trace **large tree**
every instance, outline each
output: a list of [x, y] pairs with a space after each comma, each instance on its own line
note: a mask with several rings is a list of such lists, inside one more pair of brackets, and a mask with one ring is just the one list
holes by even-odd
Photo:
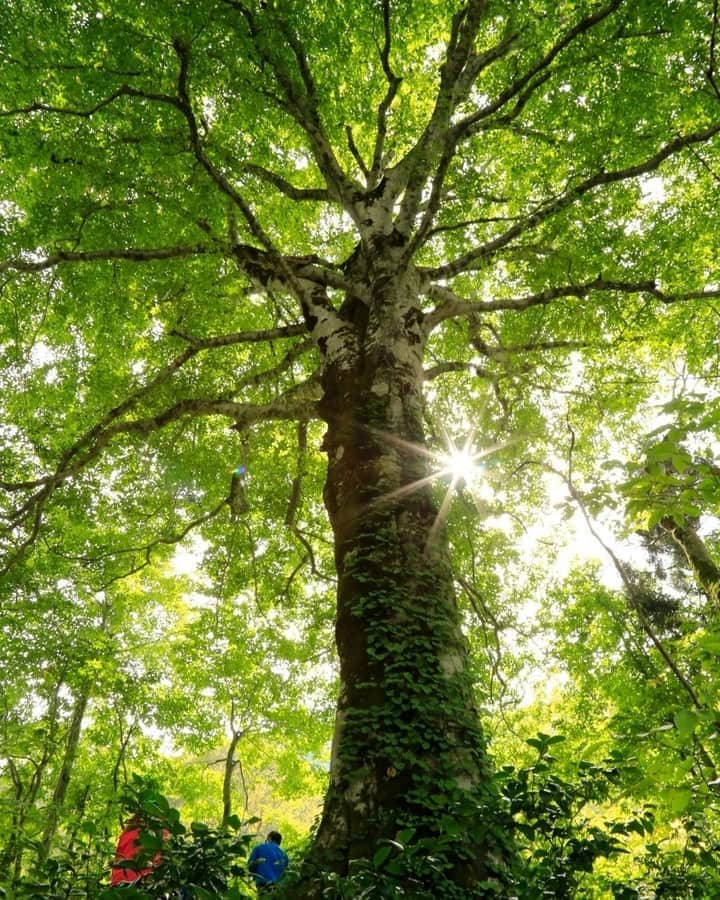
[[699, 375], [711, 340], [720, 206], [716, 202], [720, 105], [716, 59], [718, 8], [711, 0], [586, 2], [383, 0], [199, 0], [195, 4], [9, 1], [1, 22], [2, 277], [2, 574], [8, 593], [39, 578], [50, 553], [61, 568], [83, 565], [105, 586], [146, 565], [195, 527], [217, 542], [255, 509], [257, 528], [238, 548], [258, 563], [268, 542], [286, 540], [286, 559], [265, 573], [289, 606], [301, 566], [309, 571], [308, 590], [325, 590], [315, 457], [321, 448], [328, 462], [322, 496], [334, 537], [337, 601], [335, 628], [340, 677], [329, 787], [312, 855], [321, 868], [340, 873], [406, 826], [438, 851], [418, 877], [464, 896], [499, 890], [511, 850], [494, 813], [492, 785], [436, 481], [445, 467], [432, 404], [462, 391], [467, 413], [445, 408], [470, 456], [524, 443], [547, 409], [534, 392], [562, 376], [582, 404], [582, 385], [604, 380], [608, 411], [627, 413], [652, 388], [609, 381], [614, 366], [624, 376], [666, 354], [680, 354]]

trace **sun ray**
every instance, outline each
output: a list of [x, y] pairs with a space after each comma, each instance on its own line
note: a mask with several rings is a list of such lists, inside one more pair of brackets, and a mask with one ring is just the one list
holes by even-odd
[[466, 487], [477, 504], [479, 504], [478, 488], [482, 475], [488, 464], [482, 461], [512, 444], [517, 438], [480, 447], [475, 446], [476, 429], [472, 428], [459, 442], [444, 429], [443, 439], [446, 449], [440, 452], [389, 433], [381, 429], [370, 428], [374, 435], [403, 452], [421, 457], [430, 463], [430, 470], [427, 475], [399, 486], [368, 503], [366, 511], [398, 500], [441, 480], [448, 479], [440, 504], [429, 531], [425, 545], [426, 552], [430, 552], [439, 532], [447, 518], [453, 496], [461, 487]]

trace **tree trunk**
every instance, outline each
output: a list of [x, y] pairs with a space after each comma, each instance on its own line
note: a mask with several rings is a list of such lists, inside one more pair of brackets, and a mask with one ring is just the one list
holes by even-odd
[[222, 794], [223, 804], [222, 825], [227, 825], [232, 815], [232, 777], [237, 762], [235, 756], [237, 746], [242, 736], [242, 731], [233, 730], [232, 736], [225, 761], [224, 769]]
[[[397, 862], [405, 871], [409, 897], [467, 897], [492, 895], [495, 889], [479, 887], [482, 880], [499, 878], [509, 843], [498, 826], [491, 827], [492, 781], [469, 672], [467, 646], [461, 629], [446, 541], [428, 479], [430, 469], [423, 428], [422, 361], [424, 342], [418, 305], [403, 303], [408, 284], [395, 284], [395, 295], [374, 309], [388, 309], [387, 318], [371, 319], [360, 343], [349, 338], [333, 359], [326, 357], [322, 413], [328, 425], [324, 445], [329, 461], [324, 497], [334, 533], [338, 580], [336, 634], [341, 680], [332, 753], [330, 783], [312, 856], [323, 870], [348, 875], [353, 860], [371, 860], [379, 846], [403, 829], [416, 829], [410, 845]], [[296, 896], [319, 897], [306, 884]], [[411, 891], [407, 879], [417, 878]]]
[[4, 877], [4, 874], [9, 871], [15, 859], [20, 844], [25, 812], [23, 800], [24, 788], [15, 762], [12, 757], [6, 757], [5, 764], [10, 774], [14, 790], [14, 797], [10, 800], [11, 806], [11, 814], [10, 827], [6, 829], [7, 839], [4, 846], [0, 852], [0, 883]]
[[51, 803], [48, 809], [46, 823], [38, 851], [38, 866], [42, 867], [48, 858], [53, 840], [56, 832], [59, 815], [65, 801], [72, 771], [79, 745], [83, 720], [90, 695], [85, 691], [76, 698], [73, 708], [73, 713], [68, 728], [62, 762], [56, 783]]
[[692, 526], [680, 527], [670, 516], [661, 520], [660, 525], [672, 538], [684, 554], [691, 568], [699, 587], [712, 604], [716, 613], [720, 608], [720, 570], [710, 554], [703, 540]]
[[45, 720], [47, 727], [44, 733], [41, 756], [38, 761], [28, 760], [33, 770], [32, 774], [24, 784], [21, 774], [12, 758], [7, 759], [15, 790], [15, 803], [13, 808], [11, 829], [5, 846], [0, 857], [0, 879], [6, 873], [13, 873], [7, 877], [12, 891], [16, 890], [23, 872], [24, 853], [30, 836], [25, 833], [28, 820], [32, 818], [36, 801], [41, 789], [45, 772], [52, 758], [58, 724], [58, 716], [60, 692], [64, 683], [62, 675], [55, 685], [49, 700]]

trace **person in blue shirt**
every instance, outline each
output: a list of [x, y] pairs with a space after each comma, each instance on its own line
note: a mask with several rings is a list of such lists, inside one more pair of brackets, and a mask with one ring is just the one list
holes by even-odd
[[248, 868], [255, 880], [259, 893], [271, 888], [280, 879], [288, 864], [288, 856], [280, 846], [282, 839], [281, 833], [275, 831], [269, 831], [265, 842], [258, 845], [253, 849], [248, 860]]

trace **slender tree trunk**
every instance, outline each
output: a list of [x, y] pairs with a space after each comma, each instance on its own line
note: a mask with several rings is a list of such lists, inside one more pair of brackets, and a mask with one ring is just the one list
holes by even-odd
[[238, 744], [242, 736], [242, 732], [237, 731], [233, 731], [232, 736], [225, 761], [222, 793], [223, 803], [223, 807], [222, 824], [226, 826], [232, 814], [232, 777], [236, 763], [235, 754]]
[[[370, 321], [361, 344], [350, 340], [325, 367], [323, 413], [328, 425], [325, 444], [329, 462], [324, 497], [334, 532], [338, 578], [336, 633], [341, 681], [333, 746], [329, 787], [313, 855], [323, 869], [348, 874], [352, 860], [372, 858], [376, 849], [402, 829], [415, 828], [414, 840], [425, 841], [423, 855], [441, 860], [440, 871], [419, 862], [417, 886], [407, 896], [460, 897], [486, 896], [477, 885], [500, 872], [507, 845], [500, 829], [488, 827], [487, 809], [492, 806], [492, 781], [469, 672], [467, 646], [462, 633], [444, 532], [437, 519], [437, 508], [427, 478], [430, 470], [423, 431], [422, 367], [423, 339], [417, 305], [403, 314], [405, 284], [396, 284], [392, 303], [377, 303], [375, 309], [390, 309], [387, 320]], [[306, 886], [297, 896], [318, 897]]]
[[43, 783], [45, 772], [52, 758], [58, 724], [58, 715], [60, 692], [64, 683], [62, 675], [55, 685], [49, 701], [45, 721], [47, 725], [43, 741], [41, 758], [36, 762], [30, 761], [35, 769], [24, 786], [20, 772], [13, 762], [10, 767], [16, 794], [17, 802], [13, 816], [12, 829], [2, 855], [2, 874], [10, 872], [10, 883], [12, 891], [16, 889], [22, 876], [27, 824], [32, 814]]
[[22, 780], [14, 760], [9, 757], [5, 761], [13, 783], [14, 793], [14, 798], [12, 802], [12, 811], [10, 827], [7, 831], [8, 836], [0, 855], [0, 880], [5, 877], [5, 873], [9, 870], [15, 859], [18, 848], [24, 820], [24, 801], [23, 797], [24, 791]]
[[80, 740], [82, 724], [90, 695], [85, 691], [76, 698], [71, 719], [68, 728], [62, 762], [47, 815], [46, 823], [41, 840], [38, 852], [38, 866], [41, 867], [48, 858], [57, 827], [59, 815], [64, 804]]

